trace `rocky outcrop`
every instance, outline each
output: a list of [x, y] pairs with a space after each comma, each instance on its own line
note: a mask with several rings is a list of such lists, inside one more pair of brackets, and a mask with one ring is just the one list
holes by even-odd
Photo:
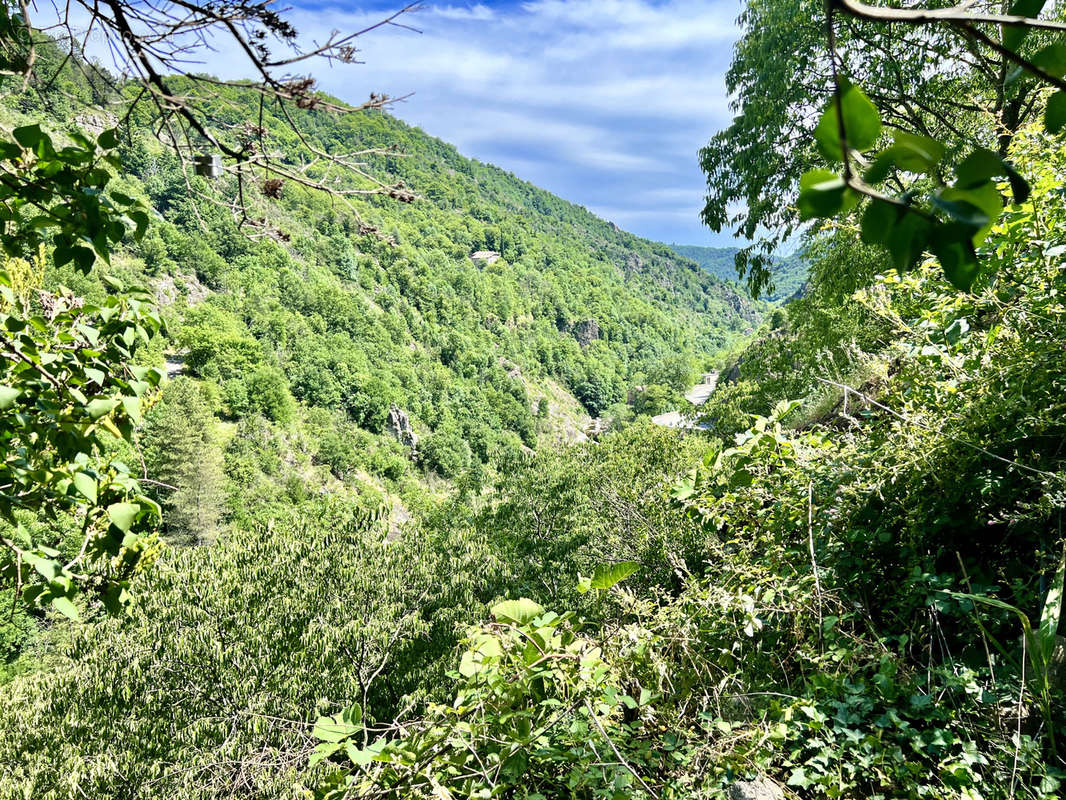
[[738, 781], [729, 786], [727, 793], [728, 800], [785, 800], [784, 792], [778, 784], [766, 778], [759, 778], [752, 781]]
[[388, 421], [385, 426], [385, 430], [402, 444], [407, 447], [413, 452], [417, 450], [418, 436], [413, 430], [407, 413], [395, 405], [390, 405]]
[[597, 320], [589, 319], [576, 322], [573, 326], [573, 334], [578, 343], [583, 347], [589, 345], [592, 341], [600, 338], [600, 331]]

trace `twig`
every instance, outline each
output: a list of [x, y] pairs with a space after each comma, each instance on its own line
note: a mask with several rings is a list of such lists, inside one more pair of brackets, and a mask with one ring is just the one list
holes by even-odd
[[613, 742], [600, 723], [592, 707], [586, 699], [585, 705], [594, 724], [606, 741], [614, 753], [620, 764], [626, 768], [655, 800], [659, 800], [659, 795], [640, 775], [628, 762], [621, 754]]

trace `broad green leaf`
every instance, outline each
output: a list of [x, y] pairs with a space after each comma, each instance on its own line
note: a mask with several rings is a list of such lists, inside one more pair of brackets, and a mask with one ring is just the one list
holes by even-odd
[[590, 583], [590, 588], [600, 590], [607, 590], [628, 577], [638, 570], [640, 566], [638, 562], [626, 561], [608, 565], [602, 565], [596, 568]]
[[971, 228], [976, 231], [989, 223], [989, 216], [984, 210], [968, 200], [955, 199], [945, 196], [949, 190], [945, 191], [938, 195], [930, 195], [930, 202], [939, 210], [949, 217], [951, 221], [960, 223]]
[[885, 244], [888, 240], [894, 226], [899, 216], [899, 208], [893, 204], [880, 200], [872, 200], [863, 214], [861, 221], [861, 239], [868, 244]]
[[38, 123], [33, 125], [18, 127], [12, 131], [12, 135], [18, 143], [28, 150], [34, 149], [38, 143], [47, 138]]
[[994, 183], [987, 181], [977, 188], [962, 190], [964, 189], [949, 188], [942, 191], [941, 196], [945, 201], [966, 203], [980, 210], [987, 218], [987, 222], [979, 228], [973, 235], [974, 244], [979, 245], [984, 239], [998, 220], [1003, 210], [1004, 201]]
[[891, 149], [894, 154], [895, 163], [899, 168], [910, 172], [923, 173], [932, 173], [943, 157], [944, 153], [944, 146], [939, 142], [928, 137], [897, 130], [893, 132], [894, 144]]
[[77, 608], [69, 598], [65, 596], [58, 596], [51, 600], [52, 607], [73, 621], [80, 621], [80, 615]]
[[930, 221], [916, 212], [907, 211], [892, 228], [888, 236], [886, 243], [894, 265], [898, 270], [903, 271], [910, 269], [919, 261], [926, 248], [930, 230], [932, 226]]
[[527, 598], [519, 598], [521, 599], [504, 601], [492, 607], [491, 614], [499, 621], [507, 621], [522, 625], [528, 623], [544, 612], [544, 608], [537, 603]]
[[111, 523], [118, 529], [128, 533], [141, 509], [140, 505], [122, 502], [110, 505], [107, 509], [107, 513]]
[[1031, 62], [1045, 72], [1055, 77], [1060, 78], [1066, 75], [1066, 44], [1054, 43], [1044, 47], [1032, 57]]
[[[1009, 14], [1013, 16], [1036, 17], [1044, 7], [1046, 0], [1016, 0], [1010, 7]], [[1029, 33], [1029, 29], [1021, 26], [1004, 27], [1003, 34], [1003, 45], [1010, 50], [1016, 51]]]
[[[878, 110], [859, 88], [844, 79], [839, 88], [839, 103], [844, 123], [844, 131], [848, 147], [860, 151], [867, 150], [876, 143], [881, 133], [882, 125]], [[819, 151], [830, 161], [843, 161], [840, 143], [840, 132], [837, 97], [830, 100], [817, 125], [814, 134]]]
[[308, 761], [308, 766], [313, 767], [325, 759], [342, 749], [342, 745], [338, 743], [324, 742], [317, 745], [314, 749]]
[[1052, 94], [1047, 103], [1044, 119], [1046, 128], [1050, 133], [1055, 134], [1059, 133], [1066, 125], [1066, 91], [1059, 90]]
[[89, 402], [86, 406], [87, 412], [92, 420], [98, 420], [115, 409], [119, 401], [112, 398], [98, 398]]
[[842, 177], [828, 170], [817, 169], [806, 172], [801, 178], [798, 203], [801, 220], [833, 216], [843, 208], [846, 185]]
[[345, 722], [338, 719], [339, 715], [332, 717], [321, 717], [316, 721], [311, 734], [319, 740], [327, 742], [340, 742], [363, 729], [361, 724]]
[[955, 169], [957, 178], [955, 187], [961, 189], [975, 189], [996, 177], [1006, 177], [1010, 183], [1015, 204], [1025, 202], [1030, 192], [1029, 184], [1014, 168], [1009, 162], [1001, 158], [997, 153], [985, 148], [978, 148], [968, 155]]
[[21, 395], [21, 391], [15, 388], [7, 386], [0, 386], [0, 410], [6, 410], [11, 408], [17, 398]]
[[357, 748], [350, 742], [345, 744], [345, 752], [352, 763], [358, 766], [365, 766], [373, 762], [377, 754], [370, 750]]
[[985, 183], [993, 177], [1005, 174], [1003, 161], [998, 154], [986, 148], [978, 148], [972, 152], [956, 166], [955, 171], [957, 178], [955, 186], [961, 189], [975, 188]]
[[102, 149], [114, 149], [119, 143], [118, 133], [116, 129], [106, 129], [97, 138], [97, 142]]
[[936, 225], [930, 236], [930, 247], [940, 263], [949, 282], [961, 291], [969, 291], [980, 270], [973, 244], [973, 227], [958, 222]]
[[97, 499], [97, 482], [95, 478], [83, 472], [75, 472], [72, 478], [72, 483], [79, 493], [92, 503], [95, 503]]
[[60, 574], [61, 566], [57, 559], [43, 557], [34, 553], [24, 552], [23, 557], [24, 561], [31, 566], [43, 577], [48, 581], [52, 581]]

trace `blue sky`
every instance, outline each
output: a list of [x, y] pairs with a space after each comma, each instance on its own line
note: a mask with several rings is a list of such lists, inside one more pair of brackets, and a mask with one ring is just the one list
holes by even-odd
[[[501, 166], [640, 235], [671, 243], [733, 245], [729, 235], [718, 236], [698, 223], [704, 185], [696, 150], [730, 118], [723, 78], [737, 33], [738, 0], [531, 0], [527, 2], [433, 3], [403, 19], [422, 33], [393, 28], [372, 32], [359, 40], [361, 64], [313, 70], [322, 88], [350, 102], [360, 102], [372, 91], [413, 96], [392, 108], [395, 115], [456, 146], [466, 155]], [[359, 4], [317, 2], [293, 7], [293, 18], [304, 37], [321, 41], [333, 30], [352, 30], [400, 6], [385, 3]]]
[[[391, 108], [395, 115], [456, 146], [466, 155], [498, 165], [640, 235], [670, 243], [734, 245], [729, 235], [716, 235], [698, 222], [705, 183], [697, 161], [697, 149], [730, 118], [724, 80], [736, 35], [740, 0], [530, 0], [525, 2], [433, 3], [402, 19], [422, 33], [394, 28], [376, 30], [358, 40], [362, 64], [312, 68], [321, 88], [345, 100], [360, 103], [372, 91], [413, 96]], [[371, 4], [305, 0], [289, 12], [304, 42], [325, 40], [333, 30], [354, 31], [402, 6], [375, 1]], [[229, 60], [220, 52], [206, 61], [210, 71], [226, 76]]]

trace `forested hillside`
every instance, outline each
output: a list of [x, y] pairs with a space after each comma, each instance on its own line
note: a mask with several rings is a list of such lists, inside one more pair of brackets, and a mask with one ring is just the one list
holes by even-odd
[[[379, 108], [331, 109], [334, 100], [272, 80], [267, 54], [254, 61], [266, 76], [244, 85], [152, 72], [110, 87], [73, 72], [44, 37], [10, 64], [0, 147], [0, 444], [1, 644], [0, 799], [123, 798], [649, 800], [1061, 800], [1066, 794], [1066, 643], [1061, 622], [1066, 591], [1066, 367], [1065, 50], [1059, 9], [977, 4], [937, 9], [747, 0], [728, 81], [736, 117], [700, 153], [709, 186], [704, 221], [770, 237], [737, 255], [758, 288], [773, 276], [757, 255], [802, 232], [807, 290], [769, 313], [689, 262], [400, 123]], [[717, 387], [682, 430], [654, 426], [639, 410], [716, 365]], [[192, 23], [217, 31], [288, 30], [259, 6], [211, 7]], [[93, 12], [125, 34], [114, 47], [160, 46], [107, 13], [132, 8], [115, 2]], [[212, 180], [196, 174], [192, 159], [212, 136], [225, 170]], [[16, 45], [32, 33], [19, 15], [0, 16]], [[154, 126], [186, 122], [195, 151]], [[358, 166], [323, 157], [356, 150]], [[592, 413], [609, 422], [575, 435]]]
[[[737, 281], [736, 257], [741, 248], [724, 247], [711, 247], [671, 244], [670, 249], [679, 255], [693, 261], [710, 274], [724, 281]], [[787, 299], [796, 294], [806, 282], [808, 273], [808, 265], [801, 252], [798, 251], [788, 256], [778, 257], [773, 259], [769, 268], [773, 283], [773, 289], [765, 293], [765, 298], [771, 301]]]

